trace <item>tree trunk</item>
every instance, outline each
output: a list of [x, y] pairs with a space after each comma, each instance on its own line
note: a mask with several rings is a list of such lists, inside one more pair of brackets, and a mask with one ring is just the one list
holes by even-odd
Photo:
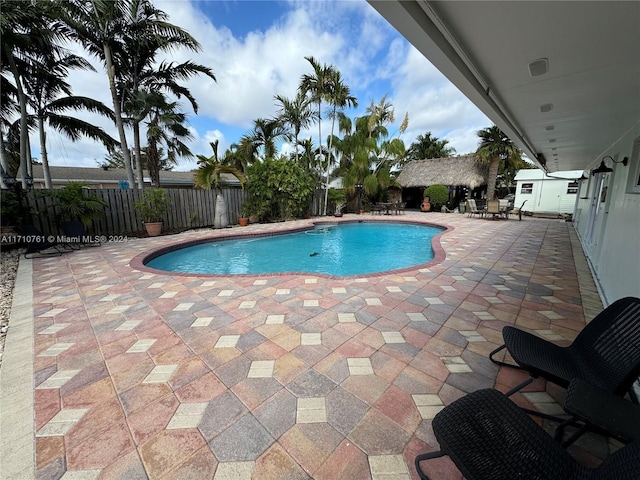
[[336, 109], [334, 108], [333, 116], [332, 119], [331, 134], [329, 138], [328, 149], [328, 158], [326, 179], [325, 190], [323, 211], [323, 215], [327, 215], [328, 193], [329, 189], [330, 177], [330, 169], [332, 153], [332, 141], [334, 132]]
[[486, 197], [488, 201], [494, 199], [495, 193], [496, 181], [501, 158], [497, 156], [491, 159], [489, 166], [488, 178], [487, 183], [487, 190]]
[[44, 119], [41, 117], [38, 118], [39, 128], [40, 145], [41, 153], [41, 158], [43, 166], [43, 173], [45, 185], [45, 189], [52, 189], [52, 184], [50, 171], [48, 161], [48, 156], [46, 146], [46, 134], [44, 126]]
[[4, 132], [0, 130], [0, 165], [2, 169], [0, 177], [0, 181], [2, 184], [2, 188], [8, 189], [10, 187], [5, 182], [5, 175], [11, 175], [9, 168], [9, 164], [7, 156], [6, 147], [4, 141]]
[[110, 90], [113, 104], [115, 121], [119, 136], [125, 167], [130, 188], [134, 188], [135, 182], [130, 153], [127, 144], [126, 134], [125, 134], [120, 103], [115, 84], [115, 67], [112, 62], [111, 51], [109, 45], [105, 43], [103, 47]]
[[31, 161], [31, 154], [27, 151], [29, 146], [28, 141], [27, 108], [27, 100], [22, 87], [20, 74], [11, 51], [6, 52], [9, 61], [10, 69], [14, 77], [19, 104], [21, 117], [20, 118], [20, 167], [22, 179], [22, 185], [25, 190], [27, 189], [27, 185], [28, 165]]
[[157, 188], [160, 188], [159, 175], [159, 167], [158, 152], [157, 147], [154, 141], [149, 141], [147, 148], [147, 165], [148, 171], [151, 179], [151, 183]]
[[133, 126], [134, 140], [134, 152], [136, 168], [138, 180], [138, 189], [143, 191], [144, 187], [144, 180], [142, 164], [141, 159], [140, 136], [139, 123], [135, 122]]

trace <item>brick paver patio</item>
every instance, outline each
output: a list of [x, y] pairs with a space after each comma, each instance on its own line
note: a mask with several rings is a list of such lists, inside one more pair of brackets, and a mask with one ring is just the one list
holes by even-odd
[[[391, 219], [433, 222], [453, 228], [441, 237], [445, 261], [396, 273], [355, 278], [331, 278], [315, 275], [211, 276], [162, 275], [129, 266], [133, 257], [163, 245], [204, 237], [281, 230], [308, 224], [309, 220], [217, 230], [203, 230], [151, 239], [135, 239], [67, 253], [62, 256], [21, 261], [1, 376], [2, 478], [75, 479], [349, 479], [415, 479], [414, 455], [438, 448], [430, 426], [435, 413], [467, 392], [491, 386], [505, 391], [525, 377], [520, 372], [498, 368], [488, 360], [488, 353], [500, 344], [503, 325], [516, 325], [558, 342], [569, 342], [602, 307], [571, 224], [559, 220], [533, 219], [493, 221], [451, 214], [409, 212]], [[537, 381], [513, 399], [520, 404], [549, 411], [562, 402], [563, 390]], [[594, 464], [609, 453], [609, 441], [592, 434], [570, 449], [584, 462]], [[445, 457], [426, 466], [435, 478], [460, 479], [458, 470]], [[381, 219], [377, 217], [347, 215], [344, 220]]]

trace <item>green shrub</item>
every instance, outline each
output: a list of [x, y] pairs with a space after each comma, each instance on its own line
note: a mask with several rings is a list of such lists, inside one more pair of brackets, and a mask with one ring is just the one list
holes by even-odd
[[300, 217], [307, 213], [313, 192], [314, 183], [313, 179], [303, 167], [288, 159], [283, 157], [278, 159], [267, 158], [262, 162], [256, 162], [247, 169], [247, 195], [242, 210], [246, 216], [256, 216], [260, 220], [282, 220]]
[[161, 222], [170, 205], [170, 200], [165, 190], [155, 188], [144, 190], [143, 194], [141, 199], [135, 202], [134, 207], [140, 211], [143, 221], [148, 223]]
[[22, 210], [20, 200], [15, 191], [2, 189], [0, 195], [0, 222], [2, 226], [14, 226], [22, 224]]
[[432, 211], [440, 211], [441, 206], [446, 204], [449, 200], [449, 189], [444, 185], [438, 184], [433, 185], [425, 189], [424, 194], [425, 197], [429, 197], [432, 207]]
[[55, 206], [58, 212], [60, 221], [79, 220], [87, 227], [90, 227], [93, 220], [97, 219], [104, 214], [104, 208], [107, 204], [104, 200], [92, 194], [87, 191], [87, 184], [83, 182], [71, 182], [63, 188], [58, 190], [53, 190], [52, 194], [55, 200]]

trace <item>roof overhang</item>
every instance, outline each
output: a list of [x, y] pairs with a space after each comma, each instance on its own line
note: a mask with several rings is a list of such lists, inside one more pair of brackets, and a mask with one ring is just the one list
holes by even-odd
[[[368, 0], [395, 28], [521, 148], [527, 156], [548, 171], [587, 169], [640, 121], [640, 2], [620, 1], [474, 1]], [[543, 61], [530, 67], [533, 62], [546, 58], [547, 72]], [[544, 67], [536, 72], [535, 66]]]

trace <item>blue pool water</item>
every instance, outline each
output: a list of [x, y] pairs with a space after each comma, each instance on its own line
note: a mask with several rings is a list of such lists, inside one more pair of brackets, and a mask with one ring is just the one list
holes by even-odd
[[436, 227], [411, 224], [373, 223], [352, 223], [333, 225], [318, 225], [313, 229], [302, 232], [271, 236], [209, 242], [169, 252], [145, 263], [148, 267], [173, 272], [215, 274], [256, 274], [285, 272], [316, 273], [340, 276], [361, 275], [405, 268], [429, 262], [433, 257], [431, 239], [443, 230]]

